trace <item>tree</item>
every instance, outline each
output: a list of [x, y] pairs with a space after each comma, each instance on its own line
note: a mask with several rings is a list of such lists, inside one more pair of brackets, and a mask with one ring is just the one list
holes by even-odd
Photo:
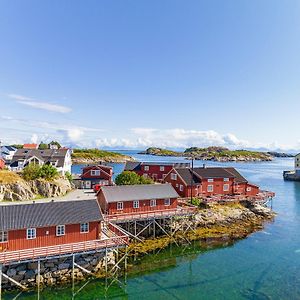
[[61, 144], [59, 142], [55, 141], [51, 141], [48, 146], [49, 146], [50, 149], [51, 145], [58, 147], [56, 148], [59, 149], [61, 148]]
[[115, 181], [116, 185], [126, 185], [145, 184], [149, 184], [153, 183], [153, 180], [149, 178], [146, 178], [137, 174], [134, 172], [128, 171], [124, 171], [116, 177]]
[[39, 145], [38, 149], [40, 150], [44, 150], [48, 149], [48, 144], [41, 142]]
[[39, 177], [40, 166], [37, 164], [30, 163], [32, 164], [27, 165], [23, 170], [22, 174], [25, 180], [29, 181], [30, 180], [34, 180], [39, 178]]
[[48, 180], [54, 179], [58, 174], [58, 172], [56, 168], [51, 165], [47, 164], [45, 164], [41, 167], [40, 168], [39, 173], [39, 177]]

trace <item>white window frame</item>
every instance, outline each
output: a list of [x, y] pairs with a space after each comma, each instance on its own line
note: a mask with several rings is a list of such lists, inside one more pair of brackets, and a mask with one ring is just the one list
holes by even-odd
[[252, 188], [251, 187], [247, 187], [246, 191], [249, 192], [253, 191], [252, 190]]
[[178, 182], [177, 184], [176, 182], [176, 188], [180, 187], [179, 186]]
[[91, 170], [91, 176], [100, 176], [101, 173], [100, 170]]
[[144, 167], [144, 171], [149, 171], [149, 166], [145, 165]]
[[208, 180], [207, 178], [207, 182], [211, 183], [215, 181], [214, 180], [213, 178], [209, 178]]
[[161, 172], [165, 171], [165, 167], [164, 166], [160, 166], [160, 170]]
[[179, 190], [181, 191], [185, 190], [184, 189], [183, 185], [181, 184], [180, 183]]
[[123, 202], [117, 202], [117, 210], [123, 210], [124, 205]]
[[175, 173], [171, 173], [171, 180], [177, 180], [177, 174]]
[[36, 239], [36, 228], [27, 228], [26, 232], [26, 236], [27, 240]]
[[229, 182], [229, 178], [224, 178], [224, 182]]
[[156, 207], [156, 199], [151, 199], [150, 202], [150, 207]]
[[213, 192], [214, 190], [214, 186], [212, 185], [208, 185], [207, 188], [207, 192]]
[[4, 243], [8, 241], [8, 231], [0, 231], [0, 243]]
[[64, 236], [65, 234], [65, 225], [57, 225], [56, 228], [56, 236]]
[[230, 187], [230, 185], [228, 184], [224, 184], [223, 186], [223, 190], [224, 192], [229, 191]]
[[80, 233], [88, 233], [89, 231], [89, 223], [81, 223], [80, 226]]
[[133, 208], [137, 209], [138, 207], [139, 209], [139, 200], [134, 200], [133, 203]]
[[170, 202], [170, 198], [165, 198], [164, 201], [164, 205], [166, 206], [170, 206], [171, 200]]

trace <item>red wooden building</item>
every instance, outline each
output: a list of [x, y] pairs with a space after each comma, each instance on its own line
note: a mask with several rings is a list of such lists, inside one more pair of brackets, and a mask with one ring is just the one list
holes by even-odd
[[230, 195], [237, 195], [254, 196], [259, 193], [259, 187], [248, 182], [236, 169], [232, 168], [208, 167], [204, 167], [200, 168], [173, 168], [167, 175], [164, 180], [172, 185], [181, 197], [190, 197], [192, 192], [192, 196]]
[[0, 170], [5, 168], [5, 160], [4, 159], [0, 157]]
[[170, 209], [177, 209], [177, 203], [178, 194], [170, 184], [151, 184], [149, 185], [105, 186], [101, 188], [97, 195], [99, 203], [103, 213], [111, 215], [114, 214], [132, 213], [139, 212], [147, 212]]
[[85, 189], [89, 189], [93, 188], [96, 184], [101, 186], [112, 185], [113, 168], [109, 166], [99, 165], [96, 165], [92, 166], [88, 166], [83, 168], [82, 173], [80, 177], [81, 183], [81, 188]]
[[127, 162], [125, 166], [124, 171], [132, 171], [138, 174], [138, 175], [152, 178], [155, 181], [163, 181], [163, 180], [168, 173], [174, 168], [186, 168], [190, 167], [190, 163], [178, 163], [158, 162]]
[[68, 244], [98, 240], [100, 238], [102, 215], [97, 200], [82, 200], [68, 201], [56, 201], [39, 203], [21, 204], [0, 204], [0, 252], [12, 251]]

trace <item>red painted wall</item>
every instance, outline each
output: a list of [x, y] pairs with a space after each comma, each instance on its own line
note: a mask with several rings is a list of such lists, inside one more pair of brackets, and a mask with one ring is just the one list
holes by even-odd
[[3, 159], [0, 159], [0, 169], [4, 169], [5, 165], [5, 163]]
[[[13, 230], [8, 232], [8, 243], [0, 243], [0, 248], [1, 246], [3, 251], [5, 249], [10, 251], [42, 247], [52, 246], [62, 244], [81, 242], [98, 239], [100, 230], [100, 222], [89, 222], [89, 233], [80, 233], [80, 224], [66, 225], [65, 228], [65, 236], [56, 236], [56, 226], [39, 228], [36, 229], [36, 238], [28, 240], [26, 238], [26, 229], [20, 230]], [[45, 232], [49, 231], [48, 236]]]
[[[148, 166], [146, 165], [141, 165], [141, 170], [137, 171], [133, 171], [136, 172], [138, 175], [143, 176], [144, 174], [148, 174], [146, 175], [157, 181], [159, 181], [163, 180], [164, 176], [165, 175], [169, 173], [172, 170], [173, 166], [169, 165], [159, 166], [161, 165], [149, 165], [148, 164], [149, 170], [147, 171], [145, 170], [145, 166]], [[160, 171], [160, 167], [164, 167], [164, 171]]]
[[[201, 184], [202, 188], [202, 194], [207, 196], [208, 195], [232, 195], [233, 193], [233, 183], [234, 179], [233, 178], [229, 178], [229, 181], [224, 181], [224, 179], [222, 178], [213, 178], [213, 182], [208, 182], [208, 180], [207, 179], [203, 179]], [[228, 191], [224, 191], [224, 186], [225, 184], [229, 184], [229, 189]], [[211, 185], [213, 186], [213, 191], [211, 192], [208, 191], [208, 186]]]
[[[83, 169], [82, 173], [81, 178], [88, 179], [100, 179], [109, 180], [111, 183], [113, 173], [112, 168], [107, 167], [103, 167], [91, 166]], [[91, 175], [91, 171], [93, 170], [100, 170], [100, 176], [97, 176]]]
[[106, 201], [103, 194], [100, 189], [100, 191], [97, 196], [99, 204], [103, 213], [110, 214], [120, 214], [124, 213], [141, 212], [147, 212], [168, 209], [176, 209], [178, 205], [178, 202], [176, 198], [174, 198], [170, 199], [170, 205], [165, 207], [164, 203], [164, 199], [156, 199], [156, 206], [151, 207], [150, 204], [150, 200], [139, 200], [139, 208], [133, 208], [133, 201], [123, 201], [123, 210], [118, 210], [117, 207], [117, 202], [111, 203], [106, 203]]

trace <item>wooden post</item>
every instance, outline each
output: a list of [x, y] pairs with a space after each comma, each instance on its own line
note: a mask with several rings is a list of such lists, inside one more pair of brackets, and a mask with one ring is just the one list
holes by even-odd
[[2, 299], [2, 264], [0, 264], [0, 300]]
[[74, 283], [75, 275], [74, 271], [75, 263], [75, 256], [73, 253], [72, 260], [72, 291], [74, 295]]
[[37, 269], [38, 273], [37, 279], [38, 293], [38, 300], [40, 297], [40, 260], [38, 260], [38, 271]]

